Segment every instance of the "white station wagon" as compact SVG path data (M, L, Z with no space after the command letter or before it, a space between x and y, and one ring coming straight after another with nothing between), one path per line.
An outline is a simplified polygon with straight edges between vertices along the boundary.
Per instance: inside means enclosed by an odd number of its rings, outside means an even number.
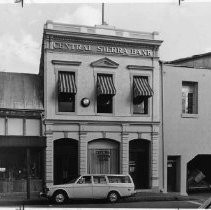
M128 175L115 175L109 174L105 175L99 174L88 174L79 177L76 179L68 183L59 185L52 185L47 187L45 193L41 193L41 196L45 196L54 202L58 204L62 204L69 199L108 199L111 203L117 202L119 198L131 196L135 194L134 185L132 178Z

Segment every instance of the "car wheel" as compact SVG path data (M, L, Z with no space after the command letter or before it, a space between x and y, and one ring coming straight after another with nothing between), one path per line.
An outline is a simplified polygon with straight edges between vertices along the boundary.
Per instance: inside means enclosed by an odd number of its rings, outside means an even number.
M55 192L55 193L53 197L53 201L58 204L62 204L65 203L65 202L67 199L66 193L63 191L59 191Z
M113 191L109 193L107 198L109 202L113 203L117 202L119 198L119 194L117 192Z

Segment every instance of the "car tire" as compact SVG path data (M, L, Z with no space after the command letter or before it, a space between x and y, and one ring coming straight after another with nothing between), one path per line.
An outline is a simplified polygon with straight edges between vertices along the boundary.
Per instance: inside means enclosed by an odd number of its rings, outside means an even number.
M109 193L107 197L107 200L111 203L116 203L119 199L120 196L119 196L118 192L114 191L113 191Z
M61 204L65 203L67 199L67 195L66 192L59 190L61 191L56 191L53 196L53 202L57 204Z

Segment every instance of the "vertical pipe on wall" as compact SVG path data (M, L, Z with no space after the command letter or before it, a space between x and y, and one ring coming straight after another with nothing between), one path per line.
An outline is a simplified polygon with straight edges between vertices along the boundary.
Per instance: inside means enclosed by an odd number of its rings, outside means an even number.
M165 150L164 145L164 92L163 75L163 62L161 61L159 61L160 65L161 81L160 79L161 83L161 119L162 117L161 122L162 138L161 137L162 145L162 178L163 176L162 183L163 190L165 187L165 157L164 148Z
M30 161L31 163L30 158L30 148L27 148L26 151L26 156L27 170L27 198L29 201L30 197Z

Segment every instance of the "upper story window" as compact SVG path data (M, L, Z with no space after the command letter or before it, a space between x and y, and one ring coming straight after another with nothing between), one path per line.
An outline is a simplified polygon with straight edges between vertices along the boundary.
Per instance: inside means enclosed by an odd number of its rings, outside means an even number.
M58 111L61 112L75 112L75 95L77 91L75 80L75 73L73 72L69 72L59 71L58 74Z
M148 82L148 77L144 76L134 76L133 79L133 114L148 114L149 106L149 101L148 99L153 95L153 91L150 86Z
M198 83L196 82L182 82L182 113L187 114L198 114Z
M97 113L112 113L113 111L113 97L116 93L116 90L113 81L113 75L111 74L97 74Z

